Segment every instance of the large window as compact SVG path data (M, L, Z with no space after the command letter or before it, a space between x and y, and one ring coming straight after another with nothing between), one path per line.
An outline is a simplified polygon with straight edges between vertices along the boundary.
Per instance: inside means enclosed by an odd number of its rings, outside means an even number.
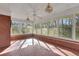
M34 23L32 24L32 23L26 23L25 21L16 21L14 20L12 21L12 27L11 27L11 35L20 35L20 34L32 34L33 33L33 34L45 35L53 37L55 36L55 37L58 36L58 37L64 37L64 38L74 38L72 36L77 37L75 39L79 39L79 15L76 15L76 21L75 18L72 19L71 17L62 17L60 19L57 19L57 20L55 19L55 20L50 20L44 23ZM75 23L72 23L74 19L75 20L76 24ZM74 30L74 32L72 30ZM77 25L75 26L75 25ZM75 27L75 28L74 28ZM74 35L73 34L74 34ZM75 35L76 34L76 35Z
M42 35L47 35L47 31L48 33L47 28L47 24L45 23L43 24L42 25Z
M36 24L35 29L36 30L36 34L41 34L41 25L40 24Z
M37 34L36 29L36 24L34 24L33 27L33 34Z
M14 20L12 21L11 30L11 35L19 35L24 34L28 34L32 33L33 28L32 24L29 23L28 25L25 21L16 20L18 21Z
M28 34L33 33L33 26L31 24L27 24L26 28L27 32L26 33Z
M79 40L79 15L76 15L76 39Z
M16 21L12 21L11 30L11 35L16 35L25 33L24 32L24 24L21 22Z
M58 29L57 24L57 20L52 20L54 21L49 22L48 27L49 31L48 29L49 33L49 36L57 36L58 34Z
M59 35L62 37L72 38L72 19L70 18L61 18L63 19L59 19Z

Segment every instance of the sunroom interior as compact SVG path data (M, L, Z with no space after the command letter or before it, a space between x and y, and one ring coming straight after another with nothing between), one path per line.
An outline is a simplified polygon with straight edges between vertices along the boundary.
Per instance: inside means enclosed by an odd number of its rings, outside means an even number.
M0 55L3 56L78 56L79 54L79 4L77 3L0 3Z

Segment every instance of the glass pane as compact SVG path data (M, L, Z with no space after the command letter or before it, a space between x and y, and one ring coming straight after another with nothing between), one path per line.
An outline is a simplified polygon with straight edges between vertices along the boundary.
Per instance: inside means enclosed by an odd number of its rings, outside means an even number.
M37 34L41 34L41 25L39 24L37 24L37 29L36 27Z
M11 26L11 35L16 35L27 34L31 34L33 29L32 25L30 24L28 24L24 21L17 20L13 20Z
M72 19L70 18L65 18L58 20L62 22L60 23L59 24L59 36L63 37L72 38Z
M49 36L57 36L58 34L58 32L57 23L58 25L57 20L53 20L55 21L50 22L48 29L49 27Z
M24 26L23 23L19 21L12 21L11 28L11 35L16 35L25 33L24 32L24 28L23 30Z
M47 26L48 25L44 24L42 26L42 35L47 35Z
M79 15L77 15L76 18L76 39L79 40Z

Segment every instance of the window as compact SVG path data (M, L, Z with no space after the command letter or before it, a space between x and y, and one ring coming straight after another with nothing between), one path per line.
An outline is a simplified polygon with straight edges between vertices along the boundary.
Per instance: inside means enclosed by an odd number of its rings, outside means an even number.
M72 38L72 19L69 17L63 17L65 18L61 18L57 20L55 19L56 20L51 20L45 23L39 24L41 23L37 24L27 23L24 21L12 21L11 34L14 35L27 34L33 34L31 33L43 35L54 36L64 37L68 38ZM78 40L79 36L78 38L79 34L79 26L78 28L79 24L79 16L77 16L76 22L77 20L76 25L76 37Z
M33 34L37 34L36 29L36 24L34 24L33 27Z
M19 35L24 34L28 34L32 33L33 28L32 24L29 23L28 25L25 21L15 20L13 20L11 26L11 35Z
M12 21L11 30L11 35L16 35L25 33L24 32L24 28L23 30L24 26L23 22L17 21Z
M31 24L27 24L26 28L27 32L25 33L30 34L31 34L33 30L33 28Z
M48 27L49 31L48 29L49 33L49 36L57 36L58 34L58 29L57 24L57 20L52 20L54 21L49 22Z
M76 39L79 40L79 15L77 15L76 18Z
M47 35L47 24L45 23L43 24L42 25L42 35Z
M41 34L41 25L40 24L36 24L36 32L37 34Z
M59 36L63 37L72 38L72 19L70 18L63 18L59 20Z

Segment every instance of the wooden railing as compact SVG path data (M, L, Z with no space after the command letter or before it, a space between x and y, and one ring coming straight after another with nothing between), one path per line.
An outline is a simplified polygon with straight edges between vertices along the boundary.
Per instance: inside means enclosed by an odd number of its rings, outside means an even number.
M79 51L79 42L75 42L75 41L68 40L57 38L47 36L41 35L32 34L28 34L26 35L22 35L11 37L15 40L16 40L20 39L18 40L23 39L31 38L32 37L42 41L47 42L47 43L56 45L65 47Z

